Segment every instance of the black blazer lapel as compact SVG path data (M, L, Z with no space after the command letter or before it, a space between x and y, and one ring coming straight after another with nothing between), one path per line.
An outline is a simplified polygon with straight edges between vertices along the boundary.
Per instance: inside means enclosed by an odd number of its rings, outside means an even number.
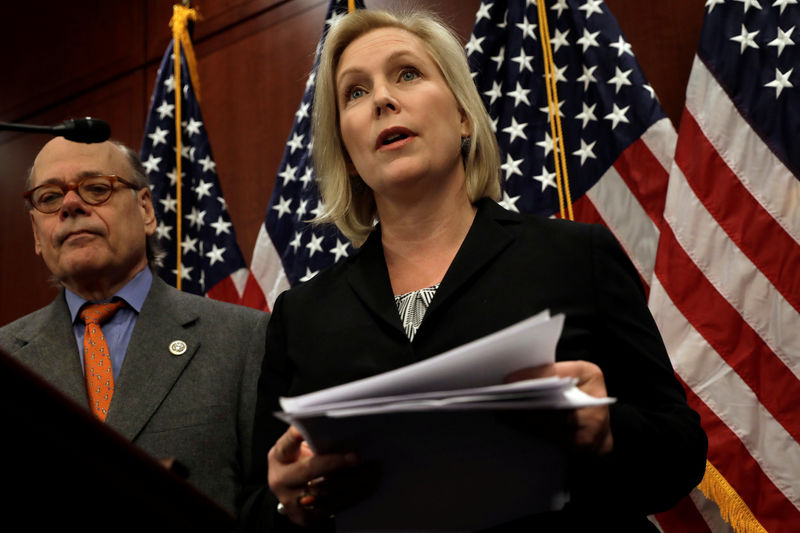
M182 307L170 293L171 289L159 277L154 277L152 286L135 325L117 383L106 422L130 440L135 439L169 393L172 387L199 348L201 340L188 328L198 317L189 305ZM185 351L177 355L171 352L170 347L174 341L182 341L186 346Z
M370 311L379 318L404 335L405 334L399 314L394 302L394 297L382 248L380 226L372 232L367 240L359 250L359 254L347 275L348 282L359 298Z
M482 199L478 205L478 211L471 227L466 237L442 281L427 311L422 323L424 325L427 318L436 312L436 309L467 285L470 281L481 269L514 241L514 235L504 225L509 224L518 224L520 220L519 216L505 210L489 199Z

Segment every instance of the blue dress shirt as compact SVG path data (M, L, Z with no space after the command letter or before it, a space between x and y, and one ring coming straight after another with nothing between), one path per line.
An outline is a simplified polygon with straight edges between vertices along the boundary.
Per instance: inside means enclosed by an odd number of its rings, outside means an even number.
M101 325L102 331L108 345L114 378L118 378L135 323L152 283L152 272L146 267L122 288L110 299L102 301L108 302L115 298L123 299L127 305L120 308L109 321ZM85 303L100 303L87 300L65 288L65 297L73 324L74 333L80 356L81 367L84 368L84 343L85 325L78 314Z

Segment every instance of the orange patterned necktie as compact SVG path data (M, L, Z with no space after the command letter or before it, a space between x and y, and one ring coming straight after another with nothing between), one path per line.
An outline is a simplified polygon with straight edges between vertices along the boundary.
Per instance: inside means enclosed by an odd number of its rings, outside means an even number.
M85 376L89 401L90 409L95 416L102 421L105 421L114 391L114 380L108 345L99 325L110 319L119 308L124 305L124 301L118 300L110 303L89 304L81 310L80 315L86 325L84 340L84 358Z

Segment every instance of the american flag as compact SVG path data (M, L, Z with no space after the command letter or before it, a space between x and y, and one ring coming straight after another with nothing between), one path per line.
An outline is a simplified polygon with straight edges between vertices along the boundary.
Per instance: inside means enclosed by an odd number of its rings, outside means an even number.
M353 249L348 239L331 225L314 226L307 222L322 212L323 206L320 199L311 158L312 141L310 131L310 124L317 67L320 49L329 29L348 13L348 0L331 0L313 68L307 81L303 97L291 130L263 225L260 229L254 249L251 269L257 284L249 284L247 297L254 291L262 291L269 309L282 291L300 282L308 280L320 271L351 253ZM355 8L365 8L361 0L355 2Z
M709 439L709 468L699 490L691 495L706 530L725 531L716 503L737 531L800 531L800 276L800 68L800 51L797 46L800 9L797 0L707 0L704 24L689 83L669 187L650 298L650 304L679 375L688 387L690 404L699 412Z
M644 77L631 48L610 11L601 0L559 0L545 4L562 127L567 172L576 221L601 222L611 229L631 258L645 283L649 284L654 265L660 220L676 134ZM550 128L538 4L528 1L484 0L477 11L476 23L466 49L477 87L491 116L501 150L503 185L502 205L510 210L551 216L559 211L554 161L556 150Z
M239 248L222 193L208 138L183 50L181 48L182 122L181 174L182 194L182 229L180 238L181 258L181 288L185 291L239 304L248 273L243 256ZM175 287L177 279L177 191L175 141L175 89L173 41L168 47L160 65L143 138L140 155L150 179L154 206L158 221L157 235L166 255L162 260L158 272L163 279Z

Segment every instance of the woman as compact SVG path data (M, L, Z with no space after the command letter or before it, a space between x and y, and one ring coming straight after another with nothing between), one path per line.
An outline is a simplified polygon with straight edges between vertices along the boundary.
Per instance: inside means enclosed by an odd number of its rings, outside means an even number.
M570 487L571 501L563 511L534 516L509 526L509 531L534 527L576 529L648 530L647 514L667 509L699 482L705 465L706 440L697 415L687 405L644 299L637 274L609 232L600 227L522 216L505 211L491 200L499 195L499 155L489 120L470 76L463 50L450 31L429 14L394 15L366 10L350 14L331 31L322 53L315 96L314 157L328 222L333 222L361 248L354 256L284 294L277 300L268 331L268 353L261 380L255 449L268 450L269 486L275 498L260 493L262 520L312 527L333 527L328 516L361 497L353 480L358 459L352 454L313 455L297 431L271 418L279 396L294 396L383 372L432 356L546 310L567 315L556 363L548 372L578 378L578 386L592 395L617 397L615 405L576 410L573 416ZM534 376L541 368L509 376L510 380Z

